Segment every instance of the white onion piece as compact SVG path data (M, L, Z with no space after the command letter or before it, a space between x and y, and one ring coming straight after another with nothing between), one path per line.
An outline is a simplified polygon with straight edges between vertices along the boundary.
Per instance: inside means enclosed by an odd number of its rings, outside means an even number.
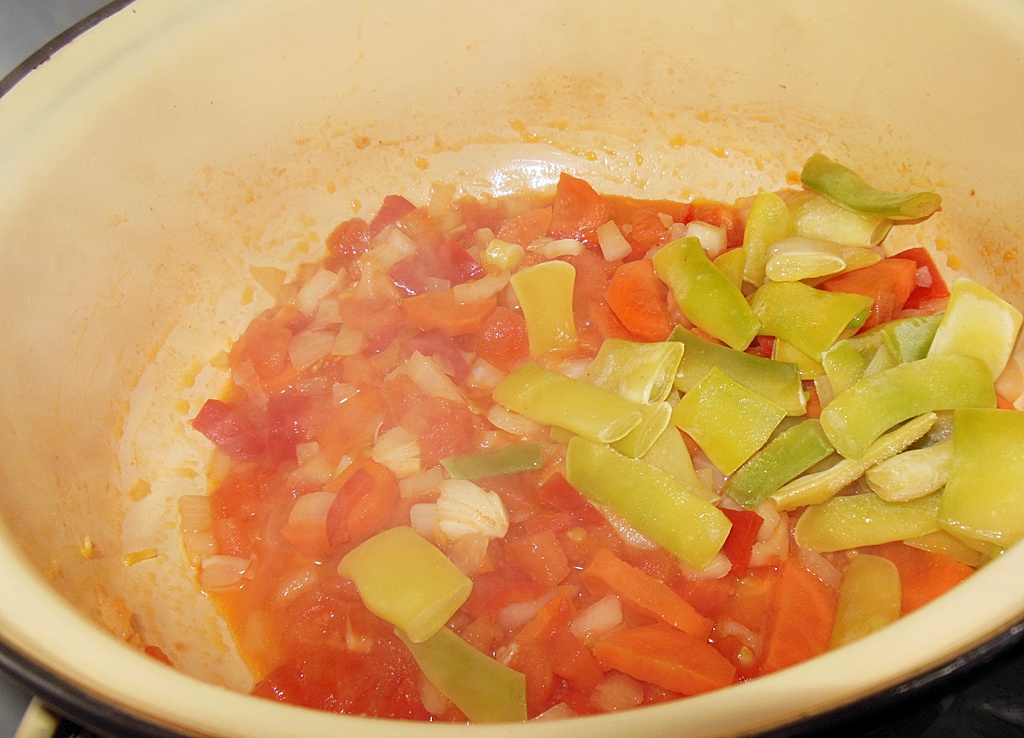
M522 415L495 404L491 406L487 413L487 420L497 428L512 434L520 438L534 438L542 432L543 427Z
M371 264L381 272L385 272L402 260L415 254L417 250L416 243L400 229L392 226L386 229L374 239L371 250L367 252L359 258L359 262L363 269L364 275L367 266Z
M293 527L310 525L323 526L326 531L327 513L335 498L335 493L325 491L309 492L298 497L293 504L286 524Z
M678 564L680 570L684 577L692 581L703 581L723 578L732 568L732 563L724 553L719 552L703 570L697 570L680 561Z
M285 604L294 599L297 595L320 582L322 577L319 566L309 565L298 570L278 585L276 598L279 604Z
M422 470L418 440L416 434L399 425L387 431L378 438L371 452L371 458L391 470L400 480L418 473Z
M1017 360L1011 357L995 382L995 389L1000 396L1011 402L1015 403L1024 393L1024 374Z
M774 566L782 563L789 555L789 515L785 512L780 512L778 522L768 540L755 542L751 550L749 565L753 567L768 566Z
M301 370L313 364L323 358L331 354L335 343L336 337L333 332L318 330L306 330L295 335L289 343L288 348L289 359L295 369Z
M337 332L331 350L331 354L337 356L351 356L361 353L366 346L366 338L361 332L346 326L342 326Z
M763 542L769 540L775 532L781 521L781 515L773 501L770 498L756 507L755 512L764 520L759 530L756 538L757 542Z
M469 534L456 539L447 549L448 557L457 568L469 577L473 576L478 572L486 557L489 545L490 538L484 535L476 534Z
M613 711L627 709L639 706L644 701L644 690L642 684L628 675L612 671L596 688L592 700L595 705L605 711Z
M695 237L700 241L702 248L710 259L714 260L725 251L727 244L727 229L721 226L717 226L701 221L689 221L683 234L687 237Z
M505 375L502 371L488 362L480 358L476 358L470 365L470 372L466 380L467 386L476 389L490 390L496 386Z
M182 495L178 501L178 506L183 545L188 559L193 566L197 566L202 559L217 554L217 543L212 531L212 525L213 521L210 498L204 495Z
M249 558L223 555L214 555L206 557L202 560L199 581L202 588L207 590L224 589L235 586L241 582L252 562Z
M797 558L805 568L819 579L833 592L838 592L841 584L842 573L819 553L800 547Z
M574 239L558 239L551 241L537 241L530 245L529 249L534 251L550 259L556 258L562 256L579 255L586 249L583 243Z
M468 535L480 535L489 538L502 538L507 533L510 522L508 513L499 495L491 491L487 491L470 481L446 479L439 484L440 494L436 504L437 508L438 527L448 538L457 538Z
M324 454L318 452L300 462L300 466L291 472L288 476L288 484L291 489L298 490L321 487L336 475L336 468Z
M444 471L441 466L437 466L399 480L399 490L402 497L415 497L437 491L441 482L445 479Z
M408 376L418 388L428 395L463 403L464 399L459 389L432 357L427 357L416 351L409 357L406 367Z
M442 717L451 705L450 701L421 673L420 675L418 688L421 703L426 711L434 717Z
M533 718L532 721L539 721L560 720L577 716L577 712L564 702L560 702Z
M597 227L596 233L601 251L605 260L609 262L620 260L632 253L632 247L613 221L609 221Z
M438 526L437 512L435 503L419 503L411 506L410 511L410 525L415 531L428 540L438 540L440 533Z
M500 627L517 630L527 623L549 602L558 594L558 590L553 590L535 600L522 602L513 602L501 609L495 616L495 621Z
M570 625L570 632L588 646L593 645L597 640L610 633L622 622L623 614L621 602L615 595L609 594L591 605L578 614Z
M509 283L510 275L506 270L497 274L490 274L476 280L457 285L452 288L456 301L463 303L471 303L483 301L500 293Z
M304 315L313 316L316 312L318 303L322 300L336 288L338 283L338 274L326 269L320 268L300 289L296 298L297 306Z

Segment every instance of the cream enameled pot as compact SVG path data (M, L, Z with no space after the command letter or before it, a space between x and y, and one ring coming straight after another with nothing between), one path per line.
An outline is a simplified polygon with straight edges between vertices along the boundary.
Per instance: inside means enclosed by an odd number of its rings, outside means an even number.
M773 729L847 706L1014 639L1012 628L1024 615L1023 549L1017 546L948 595L875 635L795 668L722 691L662 706L564 723L469 727L387 723L313 712L247 697L250 679L212 605L198 592L179 540L176 497L203 491L208 448L186 421L224 378L211 362L268 301L249 268L295 265L320 255L324 236L343 218L366 213L391 191L424 202L433 182L456 183L468 194L503 193L552 183L562 169L584 176L603 191L643 197L728 199L782 186L812 151L824 150L888 187L935 189L945 197L941 214L901 236L934 248L940 260L1024 307L1024 115L1024 4L1015 0L909 0L902 2L529 0L514 3L299 0L136 0L75 39L0 97L0 421L0 645L4 661L56 703L145 732L227 736L509 736L732 735ZM124 642L156 643L180 668L172 671ZM156 556L126 567L124 556L152 549Z

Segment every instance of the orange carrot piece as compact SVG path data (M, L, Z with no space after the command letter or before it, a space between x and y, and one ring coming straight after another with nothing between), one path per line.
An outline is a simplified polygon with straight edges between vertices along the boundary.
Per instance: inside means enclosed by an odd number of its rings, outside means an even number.
M694 607L680 597L667 585L620 559L608 549L601 548L582 572L583 584L596 593L610 591L634 606L687 634L700 639L707 639L714 622L698 613Z
M617 630L594 646L594 655L605 668L618 670L632 677L658 686L669 691L685 695L694 695L730 685L735 677L735 667L704 639L699 639L662 623Z
M606 294L607 301L611 309L629 332L639 340L652 342L665 340L673 328L666 302L667 287L656 277L652 261L644 259L623 264L617 268L610 281Z
M464 303L457 301L453 289L426 293L405 298L401 304L402 313L413 324L425 331L437 329L449 337L477 333L497 306L497 300L493 297L474 302Z
M762 656L762 673L769 673L802 662L826 651L831 637L837 600L823 583L793 559L787 559L779 569L775 595L769 612Z
M974 570L970 567L944 554L918 549L899 542L880 546L880 553L896 565L900 575L902 603L901 614L906 614L926 604L944 593L968 577Z

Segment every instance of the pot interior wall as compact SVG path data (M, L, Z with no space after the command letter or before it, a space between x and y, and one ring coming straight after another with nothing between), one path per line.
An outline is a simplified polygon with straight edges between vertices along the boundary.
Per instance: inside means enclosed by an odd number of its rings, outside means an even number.
M615 2L529 0L504 7L457 0L395 6L388 2L140 0L77 40L0 101L0 330L7 340L0 376L0 514L19 555L73 605L119 638L161 646L179 668L202 680L245 689L250 680L213 608L197 591L178 534L176 498L204 491L208 449L186 422L224 380L215 360L268 300L249 270L270 265L288 270L321 254L323 238L342 218L372 212L385 194L396 191L423 203L433 182L458 184L466 194L499 194L553 183L562 169L577 173L605 191L642 197L730 199L780 187L812 151L825 150L891 188L927 187L944 193L943 213L907 237L936 249L941 261L994 287L1021 308L1021 205L1024 201L1024 11L1016 3L918 2L649 2L624 8ZM26 650L36 634L22 621L8 624ZM126 567L124 555L152 549L157 556Z

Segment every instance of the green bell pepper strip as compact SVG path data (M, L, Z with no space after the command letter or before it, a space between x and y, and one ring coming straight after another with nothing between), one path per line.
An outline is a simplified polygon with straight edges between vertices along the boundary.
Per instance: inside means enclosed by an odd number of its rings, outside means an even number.
M538 423L556 426L593 440L608 443L620 440L641 423L644 417L637 405L614 394L583 381L570 378L529 362L506 376L495 386L492 395L495 402Z
M973 407L996 407L996 396L989 369L980 359L965 356L947 355L931 357L895 366L879 373L866 376L838 395L822 410L820 419L826 435L839 453L848 458L860 458L868 448L881 434L901 422L927 412Z
M896 220L926 218L935 212L941 204L941 196L931 192L893 193L881 191L869 185L855 172L819 153L815 153L805 162L801 174L801 182L851 210L883 216Z
M833 649L859 639L895 621L901 615L902 591L899 571L893 562L881 556L859 553L848 564L844 571L838 597L837 608L829 648Z
M613 449L629 457L638 458L646 454L656 441L670 425L672 410L671 405L665 401L654 405L636 405L642 416L640 424L621 439L610 444Z
M513 275L510 282L522 309L527 328L528 343L532 354L542 354L554 351L566 351L574 349L578 344L573 309L573 299L575 279L575 268L567 262L551 260L527 268Z
M752 456L768 439L786 415L785 410L730 378L714 367L694 389L684 395L672 412L672 423L692 437L716 467L726 475L731 474Z
M834 394L839 394L857 382L865 375L868 365L868 361L857 348L851 339L843 339L822 354L822 367L832 386Z
M794 539L799 546L819 553L839 551L903 540L940 530L938 515L941 493L936 493L906 502L887 502L870 491L860 494L837 496L821 504L809 506L801 515L794 529Z
M667 244L656 253L652 261L657 276L671 289L680 311L698 327L735 349L744 350L757 334L760 326L741 290L717 267L709 260L696 237L687 237Z
M778 337L789 342L816 361L849 329L863 324L873 303L870 297L852 294L820 290L799 282L766 282L751 297L751 307L761 324L761 333Z
M953 413L953 458L939 513L943 529L962 539L984 541L1005 548L1024 537L1024 412L1000 409L962 409Z
M847 269L842 246L836 242L799 236L795 236L779 241L770 247L764 269L766 277L773 281L796 281L819 278L839 273Z
M409 527L396 527L384 531L366 540L343 557L338 567L339 575L354 582L367 609L401 629L414 642L425 641L443 628L447 621L467 599L473 583L438 549Z
M732 475L727 479L722 492L744 507L754 509L787 483L830 455L834 451L816 419L807 419L775 436Z
M674 341L644 343L608 337L603 343L585 373L584 380L633 402L646 405L664 402L672 390L679 364L683 356L684 346Z
M644 536L658 544L696 570L703 570L720 551L731 527L729 519L714 505L683 487L669 474L642 461L624 456L605 445L577 437L570 441L566 454L566 478L571 485L595 504L609 507Z
M769 259L769 249L778 242L797 235L797 225L787 205L777 194L770 192L761 192L755 199L748 215L744 231L743 248L745 259L743 270L744 279L752 284L759 285L764 282L766 265Z
M690 454L679 430L670 426L659 436L645 454L641 457L641 460L669 474L688 491L710 502L717 502L719 496L699 479L695 471Z
M953 444L952 438L938 443L918 449L907 450L866 471L865 480L872 491L886 501L899 502L924 496L943 488L947 481L952 464Z
M885 346L899 364L918 360L926 357L944 314L941 312L926 316L917 316L896 319L882 324L846 340L867 359L871 358L880 346Z
M812 190L807 190L793 194L786 202L795 221L798 234L810 238L819 238L862 249L872 247L881 243L891 228L892 223L890 219L884 216L863 213L850 210L819 193Z
M777 338L774 342L771 359L777 362L796 365L801 380L812 380L817 377L823 376L825 372L821 363L813 359L785 340Z
M728 377L768 399L785 410L788 415L799 416L806 413L806 399L798 369L794 364L784 363L734 350L700 337L681 326L677 326L668 337L668 341L678 341L684 345L684 351L675 380L675 387L684 392L690 392L715 367Z
M1022 324L1022 313L1000 297L972 280L961 278L953 282L949 302L929 348L928 356L955 354L977 357L987 364L994 380L1001 374L1012 351Z
M539 443L522 443L476 453L445 458L440 462L451 478L458 480L472 480L487 477L500 476L542 468L544 461L544 453Z
M871 467L905 450L925 435L936 423L938 416L934 413L928 413L913 419L874 442L861 459L842 459L827 469L802 476L785 485L771 495L778 509L787 511L808 505L820 504L830 499L859 478Z
M526 677L478 650L448 628L443 628L428 640L416 643L400 630L395 632L409 649L427 680L456 706L472 723L494 723L523 722L527 721Z

